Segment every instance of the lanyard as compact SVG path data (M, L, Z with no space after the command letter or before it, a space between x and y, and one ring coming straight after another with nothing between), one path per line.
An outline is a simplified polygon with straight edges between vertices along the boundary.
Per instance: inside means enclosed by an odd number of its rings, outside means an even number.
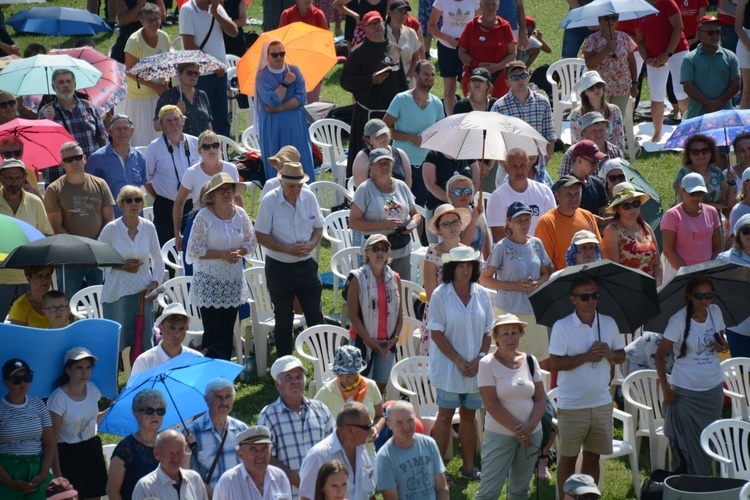
M174 156L174 149L167 138L165 133L163 134L163 138L168 151L171 157L175 174L177 181L177 187L178 191L181 184L180 176L179 175ZM183 144L184 150L188 165L188 168L190 165L190 154L188 141L186 137L183 137Z

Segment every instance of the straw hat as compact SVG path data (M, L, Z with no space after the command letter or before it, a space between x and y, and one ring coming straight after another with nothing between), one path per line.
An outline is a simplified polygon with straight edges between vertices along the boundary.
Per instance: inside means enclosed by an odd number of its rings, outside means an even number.
M456 208L450 204L442 204L434 212L433 216L429 221L427 229L432 233L438 235L437 221L444 215L450 213L454 213L459 216L461 223L460 231L462 231L467 227L471 220L471 212L465 208Z
M209 202L211 198L211 193L222 186L228 184L232 184L234 187L235 194L243 194L247 187L242 183L234 181L226 172L221 172L214 175L211 179L209 188L201 200L205 203Z
M615 212L614 208L619 205L635 198L639 198L642 204L646 202L651 197L648 194L637 191L631 183L627 182L623 182L613 187L613 198L606 210L609 212Z
M277 176L280 181L289 184L304 184L309 180L309 176L305 174L301 163L297 162L286 162Z

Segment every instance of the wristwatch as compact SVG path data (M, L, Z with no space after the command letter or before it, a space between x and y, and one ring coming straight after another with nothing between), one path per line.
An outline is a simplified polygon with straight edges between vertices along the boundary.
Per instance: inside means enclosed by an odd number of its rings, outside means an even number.
M668 57L672 57L673 56L673 52L669 52L667 53Z

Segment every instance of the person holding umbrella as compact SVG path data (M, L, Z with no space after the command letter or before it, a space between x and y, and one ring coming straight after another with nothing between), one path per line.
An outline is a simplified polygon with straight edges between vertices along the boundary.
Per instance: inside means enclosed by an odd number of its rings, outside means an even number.
M712 460L703 450L701 444L701 432L708 425L721 417L723 402L723 375L718 354L728 351L728 345L724 335L725 326L721 311L717 305L712 304L715 294L714 284L709 276L701 275L692 278L685 287L686 306L677 311L670 319L656 354L656 368L666 404L665 413L664 431L670 442L672 462L670 470L693 475L710 476ZM668 381L666 372L665 358L671 350L676 358Z
M154 110L153 129L162 131L160 120L158 115L163 106L174 105L178 107L184 116L183 132L197 137L206 130L212 130L211 120L212 122L211 104L206 93L202 90L196 87L200 76L199 65L196 63L189 62L177 64L177 69L179 85L171 88L160 94Z

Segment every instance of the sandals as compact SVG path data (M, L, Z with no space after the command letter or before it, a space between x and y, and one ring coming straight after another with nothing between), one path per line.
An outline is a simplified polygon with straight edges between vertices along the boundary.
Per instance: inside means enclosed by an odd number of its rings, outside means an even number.
M473 469L467 471L463 469L460 470L462 478L467 479L471 481L476 481L480 480L480 471L475 467L471 468Z

